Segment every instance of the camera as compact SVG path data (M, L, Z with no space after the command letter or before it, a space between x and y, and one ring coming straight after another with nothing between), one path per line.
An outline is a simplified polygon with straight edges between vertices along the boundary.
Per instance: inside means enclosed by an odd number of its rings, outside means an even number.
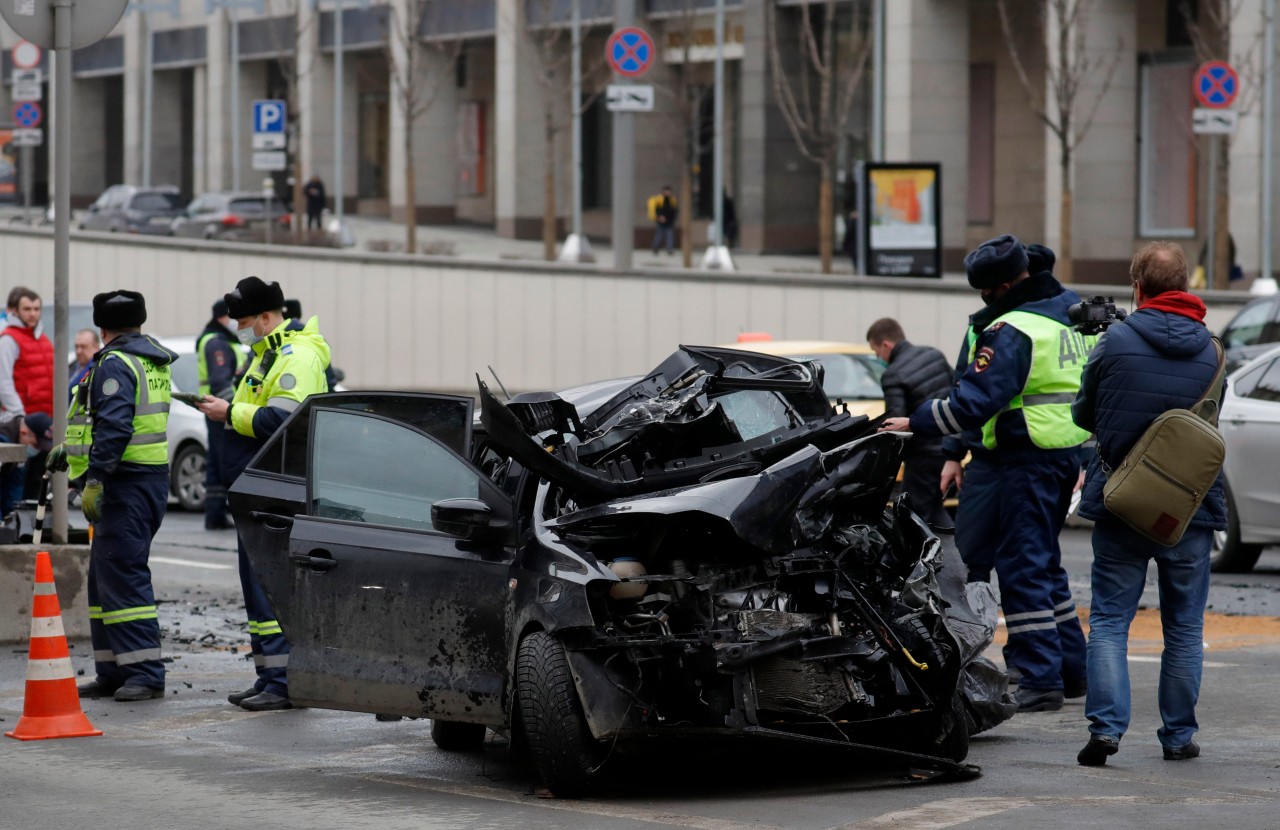
M1079 333L1087 335L1098 335L1113 323L1124 320L1128 313L1122 308L1117 308L1113 298L1105 298L1101 296L1094 296L1068 308L1068 318Z

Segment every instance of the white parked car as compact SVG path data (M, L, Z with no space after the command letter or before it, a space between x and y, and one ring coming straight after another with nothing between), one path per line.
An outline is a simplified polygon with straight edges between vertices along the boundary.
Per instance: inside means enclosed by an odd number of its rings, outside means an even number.
M1239 573L1251 571L1265 546L1280 544L1280 478L1276 472L1280 465L1280 348L1275 348L1258 357L1230 375L1219 423L1226 445L1225 477L1228 518L1228 529L1216 535L1211 568L1216 572Z
M205 494L205 472L208 441L205 418L197 409L175 400L171 405L168 424L168 439L170 455L171 494L183 510L202 510ZM195 349L196 337L157 337L160 343L178 354L179 358L171 367L171 384L174 392L196 393L198 385Z

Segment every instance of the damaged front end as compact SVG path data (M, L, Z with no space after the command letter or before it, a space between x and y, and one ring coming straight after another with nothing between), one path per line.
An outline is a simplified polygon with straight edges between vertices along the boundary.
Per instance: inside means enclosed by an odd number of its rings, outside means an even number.
M611 568L584 585L593 625L558 629L593 738L612 741L674 733L752 734L876 748L919 761L921 755L957 763L966 757L969 737L1012 716L1003 674L981 655L995 632L995 603L979 588L965 585L963 563L901 500L888 504L906 439L830 409L814 367L726 350L683 349L651 374L579 420L575 408L556 396L533 396L502 404L481 387L482 419L491 439L544 477L537 499L535 530L541 544Z

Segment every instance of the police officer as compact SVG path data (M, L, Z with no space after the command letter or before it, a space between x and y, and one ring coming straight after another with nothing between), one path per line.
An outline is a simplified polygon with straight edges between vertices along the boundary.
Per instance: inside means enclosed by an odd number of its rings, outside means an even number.
M142 293L120 290L94 296L93 321L100 328L104 345L94 356L88 373L77 387L69 413L66 443L51 450L47 466L52 470L68 470L71 478L82 480L82 511L94 526L88 585L91 635L97 679L80 687L81 697L113 696L116 701L139 701L163 698L165 682L158 621L148 562L151 541L161 525L169 493L167 424L170 401L170 366L179 356L139 331L147 316Z
M981 292L987 308L974 317L967 365L947 400L926 401L908 418L887 419L883 429L910 430L921 436L972 436L967 472L955 459L945 463L940 487L961 486L956 543L974 581L986 581L992 568L997 572L1008 635L1006 661L1019 676L1018 711L1060 710L1065 695L1080 696L1087 690L1084 639L1062 565L1058 538L1073 489L1078 486L1081 450L1090 435L1073 423L1070 411L1092 340L1073 330L1066 309L1080 299L1051 276L1052 253L1040 248L1037 274L1030 274L1028 252L1014 236L1004 235L984 243L964 259L969 283Z
M231 401L207 396L199 407L211 420L225 425L222 465L224 485L229 486L286 419L310 395L329 391L324 375L330 359L330 348L319 332L317 321L286 320L282 314L285 299L278 283L267 283L254 275L243 279L225 298L230 316L236 320L239 341L252 349L253 357ZM228 696L229 701L251 711L290 710L287 681L289 645L247 557L244 536L239 534L239 567L247 614L251 645L258 677L253 686Z
M229 316L226 300L220 298L213 303L211 320L207 323L196 343L198 379L198 393L205 396L214 396L230 401L234 395L236 378L246 361L245 353L234 339L235 324ZM224 430L222 425L206 417L208 440L206 464L205 529L225 529L230 527L226 512L226 487L223 483L221 467Z

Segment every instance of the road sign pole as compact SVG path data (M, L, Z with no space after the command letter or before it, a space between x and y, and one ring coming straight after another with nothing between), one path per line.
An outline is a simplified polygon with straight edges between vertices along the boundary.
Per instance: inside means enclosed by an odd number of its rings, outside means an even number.
M1216 207L1218 135L1213 133L1210 137L1210 163L1208 193L1208 238L1205 245L1203 257L1205 264L1205 287L1212 290L1215 286L1216 242Z
M31 222L29 213L32 199L32 175L33 149L29 146L23 146L21 150L21 180L23 204L23 215L25 224L30 226Z
M572 51L571 60L572 82L571 102L572 126L572 232L581 242L582 232L582 141L581 118L581 17L580 0L573 0L572 11Z
M343 0L335 0L334 9L334 38L335 60L334 97L335 102L334 117L335 154L334 193L335 216L337 223L336 233L340 242L343 232L344 208L344 122L344 55Z
M614 111L613 118L612 232L615 270L630 270L633 263L634 246L635 156L635 113L626 111ZM633 25L635 21L635 0L617 0L615 22L619 28Z
M69 333L69 258L71 129L70 122L72 14L73 0L53 0L55 66L54 125L55 146L54 151L54 291L55 303L54 390L68 389L68 365L65 358L72 348ZM56 473L52 478L52 536L54 541L65 544L67 540L67 477L65 473ZM67 421L66 407L54 406L54 441L59 444L65 440Z
M1268 281L1275 286L1272 264L1273 162L1275 44L1275 0L1265 0L1265 42L1262 64L1264 78L1263 111L1262 190L1260 271L1257 281Z
M152 140L154 91L153 87L153 48L149 9L143 8L141 12L141 25L143 36L143 113L142 136L142 186L147 189L152 185Z

